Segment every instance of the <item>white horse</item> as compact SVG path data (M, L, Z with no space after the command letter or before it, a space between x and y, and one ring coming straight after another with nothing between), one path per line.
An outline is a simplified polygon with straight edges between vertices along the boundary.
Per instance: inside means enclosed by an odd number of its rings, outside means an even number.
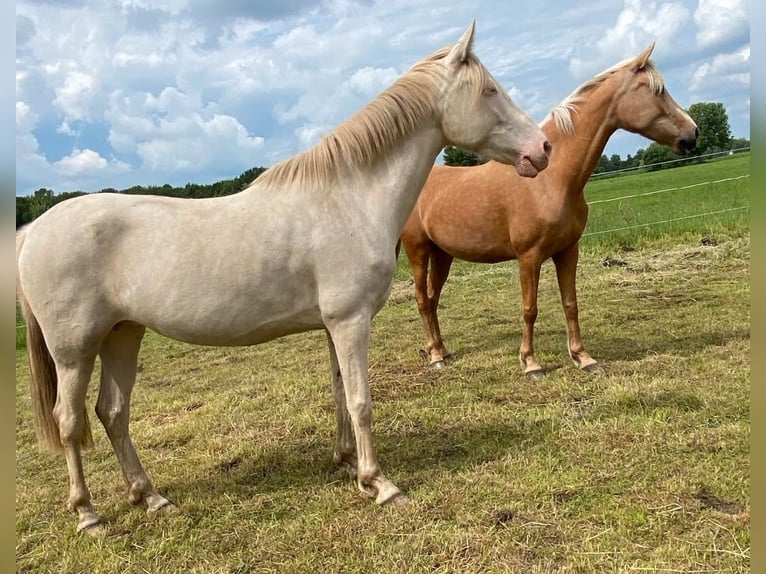
M78 531L96 532L102 528L83 475L81 448L92 444L85 397L96 356L101 358L100 386L95 410L109 437L124 474L130 503L145 503L150 512L171 504L156 491L143 467L129 435L130 396L135 381L139 348L147 327L170 338L201 345L253 345L292 333L322 329L327 331L337 423L334 458L377 503L408 502L406 497L383 473L377 461L371 433L371 404L368 386L368 351L371 321L388 297L396 263L395 245L439 151L450 143L515 167L520 175L533 177L548 164L550 145L536 123L516 106L473 53L474 22L456 43L423 59L363 109L307 151L272 167L239 194L209 200L97 193L62 202L17 233L17 293L27 325L35 424L40 444L64 451L69 477L68 508L78 516Z

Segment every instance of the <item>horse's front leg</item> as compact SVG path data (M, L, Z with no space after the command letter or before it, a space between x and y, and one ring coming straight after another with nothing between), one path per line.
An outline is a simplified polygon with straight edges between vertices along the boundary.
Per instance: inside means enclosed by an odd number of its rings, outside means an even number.
M58 426L62 446L65 454L69 478L69 495L67 503L69 510L78 516L77 532L85 531L90 534L99 534L103 532L101 519L92 505L90 492L86 484L83 468L81 445L86 426L85 411L86 393L95 358L88 357L68 363L56 360L56 368L58 380L57 396L53 414Z
M525 374L529 379L539 379L545 377L545 372L534 357L533 335L535 322L538 314L538 308L537 304L539 277L542 262L535 257L519 257L519 274L522 294L523 314L523 321L522 340L519 352L519 358Z
M577 367L589 373L602 372L604 367L586 352L582 341L579 323L579 316L576 289L576 274L579 255L579 243L577 242L571 246L553 257L557 275L557 279L566 319L568 347L569 355Z
M385 477L378 463L372 437L372 416L371 399L368 384L368 352L371 323L371 317L358 315L344 320L333 320L326 326L335 349L340 375L345 393L346 407L355 434L357 459L356 467L358 488L363 492L374 497L378 505L391 502L406 503L408 500L401 490ZM339 415L338 419L343 430L344 424L343 415ZM341 430L341 434L345 435L345 431Z

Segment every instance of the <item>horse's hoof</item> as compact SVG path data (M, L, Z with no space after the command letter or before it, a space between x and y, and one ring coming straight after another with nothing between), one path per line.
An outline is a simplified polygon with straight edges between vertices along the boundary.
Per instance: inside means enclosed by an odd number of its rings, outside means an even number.
M446 365L445 361L443 359L439 360L438 360L431 363L430 366L432 370L442 370Z
M532 370L525 373L526 379L534 381L544 379L546 376L546 372L542 369L535 369L537 370Z
M178 508L171 502L167 499L159 495L153 495L147 502L147 512L151 514L155 513L168 514L172 514L178 511Z
M93 517L89 517L84 519L79 522L76 529L78 533L84 533L90 535L88 536L97 537L106 533L106 529L99 517L95 516Z
M398 491L388 496L381 498L379 495L376 502L379 506L385 506L408 507L412 505L412 503L408 496L401 492L402 491Z
M605 368L599 363L594 363L587 366L582 369L582 370L589 374L601 374L605 373Z

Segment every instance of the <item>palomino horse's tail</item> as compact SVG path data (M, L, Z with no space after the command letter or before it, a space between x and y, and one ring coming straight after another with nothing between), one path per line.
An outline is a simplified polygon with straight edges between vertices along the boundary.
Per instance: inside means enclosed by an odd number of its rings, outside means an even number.
M16 284L17 298L27 327L27 345L30 368L30 387L33 417L38 442L41 447L46 447L51 450L62 450L58 424L53 414L57 393L57 385L58 381L54 362L37 319L31 309L20 285L18 271L18 263L28 227L17 230L16 239L16 257L17 269ZM86 448L92 446L92 435L88 415L84 412L84 427L80 445Z

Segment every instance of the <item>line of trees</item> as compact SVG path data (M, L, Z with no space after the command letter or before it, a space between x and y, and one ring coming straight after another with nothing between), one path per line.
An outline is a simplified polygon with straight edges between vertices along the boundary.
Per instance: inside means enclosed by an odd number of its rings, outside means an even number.
M207 185L188 183L182 187L175 187L167 184L160 186L133 186L127 189L119 190L112 188L104 188L96 193L113 193L136 194L159 195L175 197L196 198L223 196L239 192L246 187L265 171L266 167L255 167L244 172L236 178L223 180ZM82 191L66 192L56 194L52 189L40 188L30 196L16 196L16 228L33 220L54 205L67 199L86 194Z

